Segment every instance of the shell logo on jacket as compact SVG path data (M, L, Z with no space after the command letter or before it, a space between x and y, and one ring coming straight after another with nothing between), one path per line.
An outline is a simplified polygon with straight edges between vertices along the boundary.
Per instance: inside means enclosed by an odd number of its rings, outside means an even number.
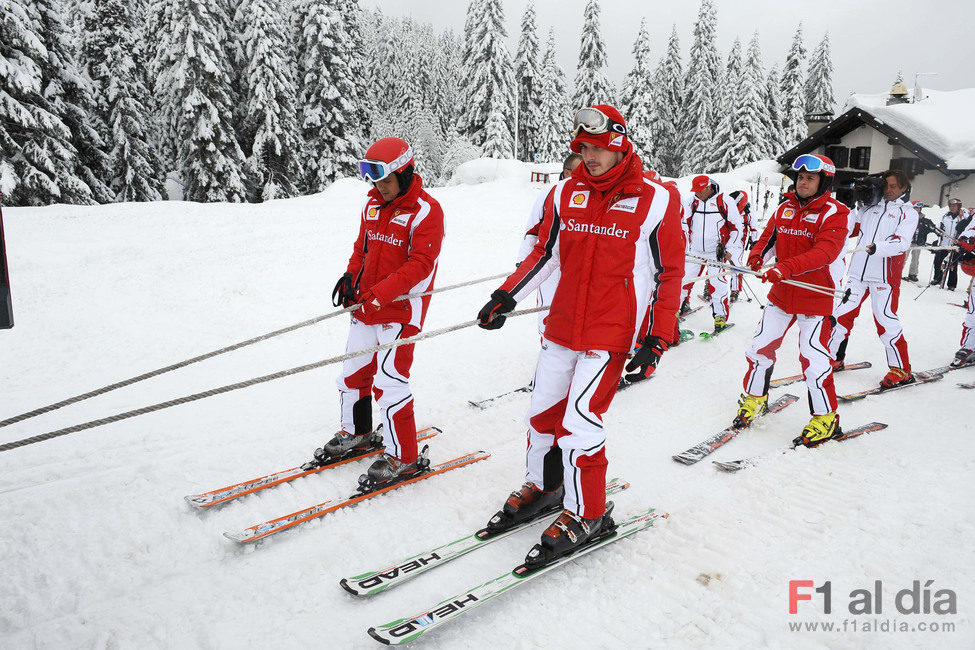
M561 273L545 325L545 338L579 352L594 350L629 353L639 334L649 307L649 331L669 341L675 330L684 265L685 242L681 223L682 209L678 191L644 178L640 158L631 152L619 165L627 165L619 180L600 191L584 177L576 174L558 183L546 196L536 246L501 288L519 302L557 270ZM575 201L578 196L586 197L581 203ZM624 208L612 209L624 201Z
M795 194L789 194L769 220L762 234L751 250L748 260L749 265L774 258L790 276L803 282L833 288L839 286L845 267L842 256L847 237L849 209L828 193L819 196L800 207ZM787 313L830 316L833 310L833 297L783 283L776 283L769 292L768 300Z
M353 275L358 299L370 291L379 302L382 308L367 315L358 310L353 314L356 319L368 325L400 323L420 331L429 305L430 296L401 301L393 300L401 295L426 292L433 288L444 233L443 212L438 202L422 189L422 179L416 173L407 192L388 203L383 203L383 199L375 189L370 190L362 215L359 233L346 271Z

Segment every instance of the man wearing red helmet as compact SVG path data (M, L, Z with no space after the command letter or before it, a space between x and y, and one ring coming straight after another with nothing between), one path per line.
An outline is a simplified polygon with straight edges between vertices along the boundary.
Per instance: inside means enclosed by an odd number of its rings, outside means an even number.
M957 352L951 365L956 367L966 365L975 364L975 283L970 283L967 301L967 312L963 324L960 348ZM959 248L958 253L959 264L963 272L975 278L975 219L973 219L965 231L961 233L958 244Z
M565 508L525 559L531 566L568 553L615 527L605 498L606 456L602 418L614 397L624 367L650 373L675 333L685 245L681 223L681 201L677 190L644 177L642 163L627 136L626 125L618 110L604 103L576 112L571 150L582 154L583 164L547 194L537 245L514 273L496 290L477 316L482 327L492 330L504 322L505 314L555 271L562 273L551 304L538 361L529 415L526 482L491 520L486 530L496 533ZM643 345L628 365L625 358L639 338ZM646 328L642 327L647 309L652 311Z
M851 256L845 287L849 292L849 300L837 305L834 315L836 323L830 342L830 350L835 357L834 368L839 369L843 367L849 335L864 299L870 294L876 328L886 351L889 371L881 381L881 389L913 382L906 340L897 313L901 280L907 253L918 225L918 212L909 204L910 182L902 170L889 170L882 175L887 183L881 200L858 211L853 220L854 226L850 237L858 237L856 248L861 250Z
M757 272L769 258L775 257L776 264L764 273L762 280L772 284L765 309L746 357L748 365L733 427L747 427L756 415L766 411L769 386L777 350L792 324L798 322L800 331L799 344L800 361L807 386L811 419L795 442L810 446L818 445L840 432L837 402L828 347L831 330L833 297L781 282L786 279L796 278L808 283L834 288L842 276L844 244L847 238L849 209L834 199L830 192L835 171L832 161L825 156L801 155L791 165L797 183L795 193L788 193L769 221L748 257L748 265Z
M704 174L693 178L691 188L694 194L684 216L688 243L688 255L723 262L738 262L743 251L744 241L744 220L736 202L721 193L717 183ZM715 333L726 327L730 311L730 293L729 280L724 277L707 280L712 306ZM696 259L688 259L685 266L684 277L688 279L698 276L708 267ZM693 284L685 284L682 294L681 309L686 309Z
M416 335L421 330L431 297L396 300L400 296L432 290L444 232L443 213L439 203L422 188L422 178L416 174L412 147L400 138L386 137L373 144L359 164L361 177L373 184L361 214L359 234L345 273L338 281L332 294L335 306L363 305L353 313L346 352L362 350ZM376 394L385 436L385 454L368 468L367 481L382 483L422 470L429 461L418 456L412 394L408 383L414 348L412 343L375 353L369 353L346 361L337 382L340 396L341 426L337 434L314 454L319 461L381 444L383 439L373 431L371 393Z

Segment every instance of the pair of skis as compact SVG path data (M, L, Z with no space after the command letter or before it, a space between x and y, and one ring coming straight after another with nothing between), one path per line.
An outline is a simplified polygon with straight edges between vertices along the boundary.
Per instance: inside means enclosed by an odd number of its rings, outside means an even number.
M599 536L571 554L557 559L538 568L530 568L523 564L510 571L469 590L442 601L414 615L394 620L368 629L368 634L377 641L389 645L399 645L409 643L472 610L488 601L512 590L554 569L578 558L650 527L660 518L667 518L667 514L658 514L653 507L618 523L615 529L603 536Z
M224 536L238 543L254 542L268 536L294 527L311 520L412 483L416 482L487 459L491 454L480 451L461 456L437 465L430 466L416 473L405 475L392 482L366 488L362 487L348 498L339 502L326 501L280 517L236 531L225 532ZM303 465L207 492L186 496L185 500L193 507L201 509L210 508L258 491L357 460L374 456L382 452L381 436L372 447L354 450L338 457L330 458L322 462L313 461ZM417 432L417 442L427 440L439 434L441 430L435 427L428 427Z
M747 467L754 466L774 454L763 454L761 455L739 460L727 461L711 461L717 468L729 472L736 472ZM887 424L876 422L871 423L842 432L839 436L835 436L824 443L839 442L860 436L864 434L869 433L887 428ZM781 450L777 453L784 454L802 447L801 443L797 444L794 440L792 445Z

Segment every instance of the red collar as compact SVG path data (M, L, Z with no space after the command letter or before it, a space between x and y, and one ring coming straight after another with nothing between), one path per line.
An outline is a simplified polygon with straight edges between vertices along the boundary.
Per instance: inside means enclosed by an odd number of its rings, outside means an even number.
M375 187L369 190L368 196L379 204L383 208L389 207L394 208L405 209L416 205L420 194L422 190L422 179L419 174L414 173L411 185L405 193L395 198L388 203L383 203L383 199L381 195Z
M795 193L787 193L786 196L787 201L792 205L789 205L799 211L817 211L825 205L831 197L831 192L826 192L822 194L801 206Z

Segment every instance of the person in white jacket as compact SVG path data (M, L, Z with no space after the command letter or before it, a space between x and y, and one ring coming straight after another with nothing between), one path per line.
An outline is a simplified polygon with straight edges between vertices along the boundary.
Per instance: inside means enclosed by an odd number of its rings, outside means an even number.
M534 248L538 240L538 234L543 218L543 206L552 186L548 186L545 191L540 192L531 210L525 229L525 233L519 249L516 266L521 264ZM546 307L550 305L559 281L560 274L557 270L541 284L537 291L537 307ZM570 153L563 162L563 168L558 180L569 177L575 169L582 161L582 155L575 153ZM544 336L545 323L548 313L547 311L540 311L537 317L537 325L540 336Z
M870 294L874 318L879 336L886 350L889 371L881 382L882 389L913 382L906 340L897 313L901 278L907 252L918 224L918 215L909 202L910 182L902 170L888 170L883 176L887 183L882 199L878 203L863 208L854 216L852 237L859 236L856 246L858 252L854 253L850 261L845 288L849 290L849 299L837 305L833 314L836 322L830 341L830 348L834 369L843 369L848 338L863 301Z
M938 226L945 234L940 236L938 246L948 247L953 245L955 239L959 236L961 231L960 227L964 225L966 221L962 207L962 201L956 198L948 202L949 211L944 214ZM950 250L940 250L935 253L934 262L934 276L930 285L941 285L944 281L946 288L953 291L957 285L957 256ZM947 257L947 268L942 267Z
M707 268L703 262L693 257L717 261L737 263L741 257L744 246L744 220L736 201L724 195L717 184L705 174L693 178L691 188L694 194L685 208L685 232L687 236L687 260L685 266L685 280L697 277ZM715 332L725 329L730 313L730 287L728 278L720 277L708 281L710 292ZM686 284L683 288L681 299L682 311L685 311L693 284Z
M961 347L957 352L951 365L955 367L975 364L975 281L969 285L968 297L966 303L966 315L962 326ZM975 277L975 218L959 236L959 259L962 270L967 274Z

